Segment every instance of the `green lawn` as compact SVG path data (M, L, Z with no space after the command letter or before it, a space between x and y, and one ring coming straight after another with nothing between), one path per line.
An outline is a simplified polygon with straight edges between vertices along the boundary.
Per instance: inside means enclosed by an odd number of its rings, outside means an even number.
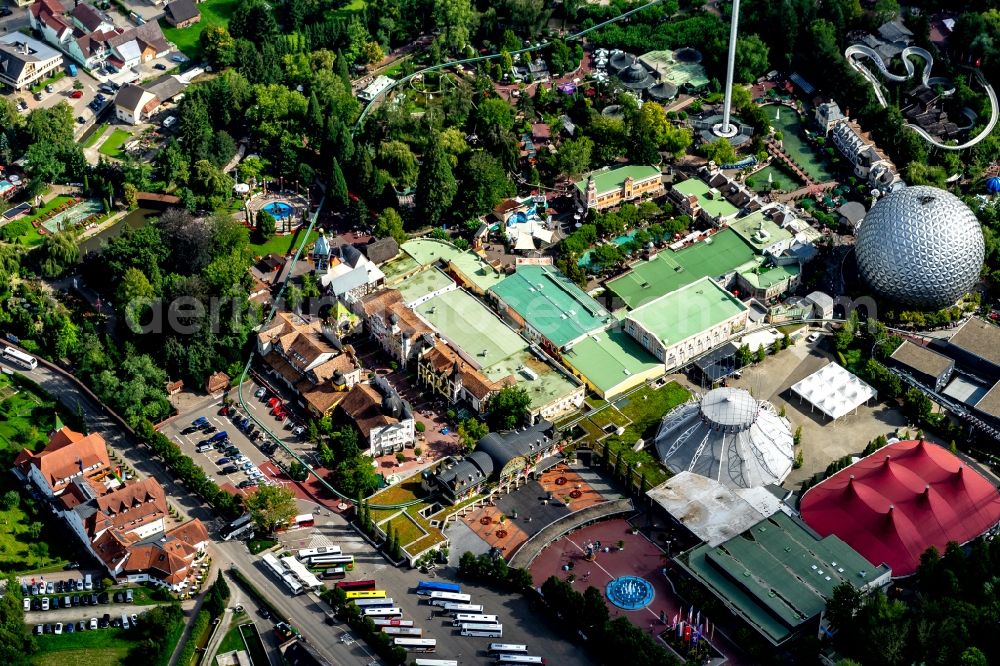
M126 637L126 631L109 628L97 631L75 632L71 634L35 636L35 640L39 650L31 657L31 663L37 666L63 666L75 663L90 666L117 666L123 663L132 644Z
M18 505L7 510L0 511L0 570L8 573L43 572L62 569L70 557L76 558L76 539L66 540L59 534L56 519L27 495L22 494L14 476L3 473L0 477L0 496L13 489L21 496ZM36 452L45 446L48 433L55 427L56 403L14 384L9 376L0 374L0 467L9 468L17 454L24 448Z
M43 91L45 86L53 83L66 76L66 72L62 70L59 70L50 77L38 83L30 88L31 92L36 93Z
M87 139L81 142L81 146L84 148L91 148L104 136L108 128L107 124L102 124L94 128L93 132L89 135Z
M245 650L245 646L239 628L239 620L234 619L233 623L218 647L217 654L224 654L228 652L239 650ZM241 616L242 620L246 616Z
M266 242L261 244L251 243L251 247L257 256L264 256L273 253L283 256L294 251L302 241L301 235L302 231L301 229L290 235L275 236ZM309 237L307 248L318 238L318 232L314 230Z
M251 554L258 554L276 545L277 541L273 539L261 538L256 538L248 541L248 548Z
M125 142L131 138L131 133L121 128L115 128L111 134L104 142L99 149L100 153L109 157L119 159L125 156L121 149Z
M174 28L165 22L161 23L162 30L167 40L175 44L179 50L192 59L197 59L200 55L200 34L209 27L218 26L228 27L230 18L240 0L206 0L198 5L201 16L201 21L195 25L182 29Z

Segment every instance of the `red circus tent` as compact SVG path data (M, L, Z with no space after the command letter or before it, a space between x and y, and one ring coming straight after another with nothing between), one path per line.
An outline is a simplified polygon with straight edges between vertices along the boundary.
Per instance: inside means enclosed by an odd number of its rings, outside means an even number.
M982 475L944 448L924 441L901 441L882 448L871 455L840 471L807 491L800 502L800 513L805 522L823 537L834 534L871 562L889 564L894 577L908 576L916 572L922 552L933 545L942 553L949 542L966 543L1000 523L1000 492Z

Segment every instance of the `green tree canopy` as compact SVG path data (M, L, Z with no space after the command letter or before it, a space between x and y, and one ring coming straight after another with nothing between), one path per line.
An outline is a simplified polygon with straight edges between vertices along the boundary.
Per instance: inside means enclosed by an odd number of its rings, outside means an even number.
M528 422L528 409L531 403L531 399L526 390L522 387L515 385L510 385L502 388L488 403L488 421L493 430L510 430L521 426Z
M262 533L271 534L279 527L288 524L297 513L297 509L292 491L281 486L264 485L259 487L256 491L245 499L245 506L256 526Z
M439 143L432 136L419 173L415 196L418 218L422 224L438 225L444 218L452 203L457 191L457 184L448 159Z

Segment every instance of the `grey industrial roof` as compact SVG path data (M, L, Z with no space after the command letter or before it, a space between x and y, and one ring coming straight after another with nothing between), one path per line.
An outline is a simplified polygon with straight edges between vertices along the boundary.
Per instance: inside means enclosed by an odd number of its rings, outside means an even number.
M780 500L763 487L748 489L731 489L719 482L696 473L685 471L646 492L648 496L702 541L713 547L741 534L780 509Z
M1000 366L1000 327L980 318L972 317L958 329L947 343L992 364Z
M953 367L954 361L944 355L908 341L904 341L893 353L890 358L899 363L919 372L936 378L940 377Z

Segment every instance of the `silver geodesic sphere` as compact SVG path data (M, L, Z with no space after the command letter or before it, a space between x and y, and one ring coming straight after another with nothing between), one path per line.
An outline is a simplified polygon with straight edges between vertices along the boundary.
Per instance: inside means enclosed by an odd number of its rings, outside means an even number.
M864 218L857 236L856 255L861 275L881 296L904 305L927 309L938 309L952 305L972 288L977 281L984 259L985 248L981 227L973 212L959 199L949 192L929 186L912 186L891 193L878 200Z

